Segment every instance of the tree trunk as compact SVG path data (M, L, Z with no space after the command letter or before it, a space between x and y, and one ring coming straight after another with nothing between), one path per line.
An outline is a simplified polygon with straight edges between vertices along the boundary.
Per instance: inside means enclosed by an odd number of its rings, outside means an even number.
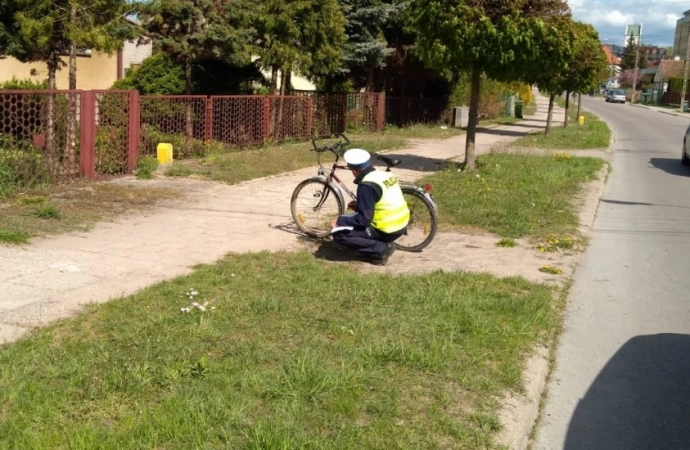
M51 176L55 176L57 169L57 160L55 140L56 105L54 92L47 95L46 127L45 134L45 140L46 158L48 163ZM47 60L48 76L48 90L52 91L56 90L56 74L59 62L59 55L57 51L52 51Z
M552 120L553 112L553 106L554 102L555 94L550 94L549 99L549 104L547 118L547 122L545 132L546 135L549 135L551 131Z
M564 123L564 127L565 129L568 125L569 115L569 105L570 95L570 91L566 91L565 111Z
M370 66L368 72L366 88L366 92L373 92L374 90L374 82L375 68L374 66Z
M78 168L76 164L76 125L78 110L78 99L76 94L69 94L68 105L67 128L67 139L65 151L66 158L69 162L69 168L72 173L77 172ZM77 44L72 40L69 45L69 83L68 90L77 90ZM72 3L70 11L70 24L76 24L77 20L77 13L76 4Z
M579 94L578 97L577 114L578 121L581 113L581 104L582 94Z
M288 70L285 79L285 95L290 95L292 87L291 83L292 79L292 70Z
M287 74L290 70L289 68L282 68L281 71L281 78L280 95L277 115L278 115L276 124L274 128L276 137L280 140L284 135L283 123L284 105L284 98L286 90Z
M285 95L286 89L287 73L288 69L282 69L281 72L281 84L280 88L279 93L281 96Z
M272 67L271 72L271 83L270 88L273 95L278 95L277 83L278 79L278 68L276 67Z
M187 157L190 154L192 149L193 129L192 114L192 102L190 98L186 98L185 105L186 105L185 114L185 147L184 152ZM187 57L185 65L185 71L186 85L185 92L187 96L190 96L192 92L192 62L191 57Z
M470 102L469 119L466 140L465 168L472 171L476 169L475 153L476 131L478 120L478 112L481 84L481 70L477 67L472 68L471 81L471 93Z

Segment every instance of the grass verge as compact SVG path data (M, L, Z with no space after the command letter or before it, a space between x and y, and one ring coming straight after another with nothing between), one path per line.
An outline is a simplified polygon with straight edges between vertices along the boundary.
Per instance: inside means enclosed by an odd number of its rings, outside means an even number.
M316 165L316 156L310 142L302 142L260 147L256 149L231 152L214 152L202 158L177 162L164 173L168 176L188 177L192 176L204 178L229 184L235 184L245 181L292 171ZM351 142L350 148L359 147L374 153L387 150L405 148L407 139L418 138L426 138L445 139L464 134L463 130L448 127L444 129L439 125L418 124L402 128L389 126L380 134L347 135ZM332 155L328 153L322 155L323 161L332 161Z
M365 274L346 267L323 264L308 253L232 254L216 265L198 267L191 275L152 286L133 296L91 308L79 317L35 331L31 336L0 348L0 448L149 448L318 449L371 448L409 449L432 448L493 448L492 439L499 426L494 410L505 389L520 389L525 354L537 342L550 341L559 324L553 288L516 278L498 279L486 274L444 273L396 277L380 274Z
M78 230L82 232L98 221L107 220L126 212L144 209L165 200L176 198L181 194L175 189L131 187L109 183L83 183L61 186L6 198L0 203L0 243L19 244L25 243L32 237Z
M578 158L557 154L550 156L507 154L494 153L480 156L477 160L478 171L474 172L459 172L453 168L427 176L417 183L430 183L433 187L433 194L439 206L440 223L447 225L484 229L507 238L533 237L539 239L547 237L553 241L555 236L576 234L578 221L577 208L573 200L581 190L582 184L595 178L605 161L597 158Z
M584 125L579 125L577 119L577 107L576 102L571 101L569 109L569 127L563 127L563 121L553 122L550 135L545 135L543 130L526 135L512 142L509 146L520 147L550 149L605 149L610 145L611 132L607 124L595 115L582 110L580 115L584 116ZM560 97L556 97L555 104L564 108L565 100Z

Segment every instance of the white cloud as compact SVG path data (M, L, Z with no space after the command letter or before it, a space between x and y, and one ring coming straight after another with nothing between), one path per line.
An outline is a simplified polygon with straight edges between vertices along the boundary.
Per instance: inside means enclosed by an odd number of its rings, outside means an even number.
M592 24L599 33L601 39L612 39L617 43L622 42L626 25L643 23L642 43L664 46L673 44L676 21L681 17L684 11L690 9L687 0L570 0L568 3L573 13L573 19Z

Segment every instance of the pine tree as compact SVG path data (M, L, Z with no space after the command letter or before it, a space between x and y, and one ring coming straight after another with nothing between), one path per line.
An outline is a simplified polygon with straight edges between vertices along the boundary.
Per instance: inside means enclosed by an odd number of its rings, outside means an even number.
M346 26L347 42L344 47L343 58L345 70L349 73L350 79L354 80L356 86L365 86L367 91L372 91L374 87L374 78L375 70L384 67L387 56L391 54L393 50L388 47L382 30L388 22L391 15L397 12L400 7L378 1L366 0L340 0L346 19Z
M626 44L623 56L621 59L620 65L621 71L624 71L635 68L636 57L638 58L638 62L637 67L640 69L646 68L647 64L646 54L640 53L638 57L636 55L638 47L633 36L630 36Z

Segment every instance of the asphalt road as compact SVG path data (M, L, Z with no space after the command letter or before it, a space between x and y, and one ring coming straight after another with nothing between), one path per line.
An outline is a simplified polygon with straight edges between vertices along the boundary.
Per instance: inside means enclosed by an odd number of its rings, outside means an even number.
M628 450L633 449L690 449L690 170L679 163L684 132L690 120L628 105L608 104L599 99L583 98L583 106L608 122L616 137L611 174L594 223L590 245L577 272L570 294L565 326L557 353L557 366L549 384L547 401L540 424L534 449Z

